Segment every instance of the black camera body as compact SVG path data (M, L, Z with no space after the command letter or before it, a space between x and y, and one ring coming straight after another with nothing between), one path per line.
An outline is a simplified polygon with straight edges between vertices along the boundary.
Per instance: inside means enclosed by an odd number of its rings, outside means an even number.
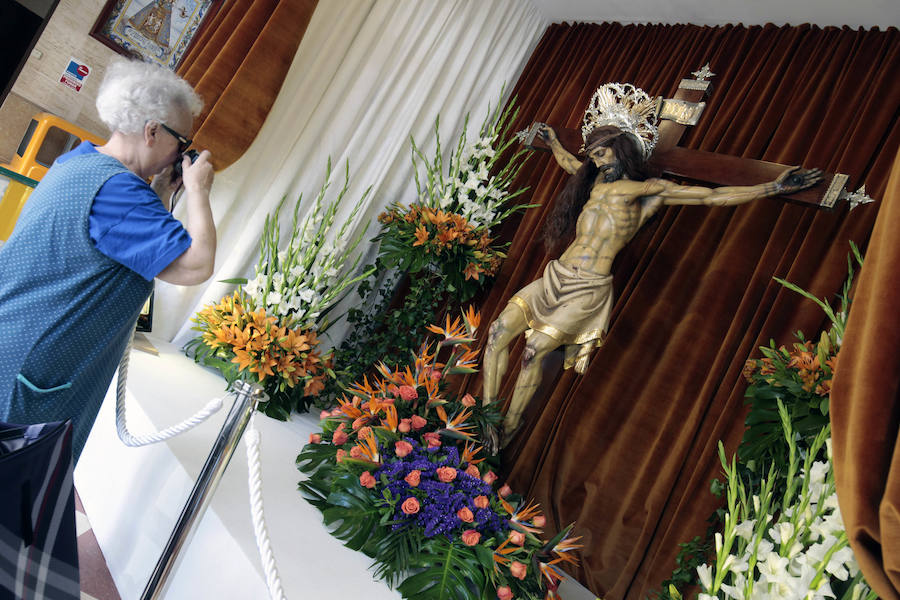
M183 176L183 172L182 162L184 156L188 156L192 164L196 161L199 156L199 152L193 149L189 149L182 154L178 155L173 166L173 173L172 175L173 181Z

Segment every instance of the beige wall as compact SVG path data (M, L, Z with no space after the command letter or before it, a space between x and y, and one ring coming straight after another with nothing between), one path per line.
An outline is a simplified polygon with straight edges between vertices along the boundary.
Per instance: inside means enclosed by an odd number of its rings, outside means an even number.
M105 3L105 0L60 0L57 7L14 84L11 92L0 108L0 161L9 162L33 112L47 111L66 119L104 138L109 132L99 119L94 106L97 90L104 74L106 64L116 53L88 35ZM77 92L58 82L67 65L71 56L82 61L92 69L81 91Z

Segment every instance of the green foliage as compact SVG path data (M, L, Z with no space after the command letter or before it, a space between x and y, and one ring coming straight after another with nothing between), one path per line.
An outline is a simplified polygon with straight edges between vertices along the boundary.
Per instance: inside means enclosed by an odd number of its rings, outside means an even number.
M474 597L478 597L485 586L485 578L474 550L456 541L452 542L443 537L439 536L427 541L422 547L422 552L413 556L410 562L411 571L417 572L403 581L397 589L405 598L414 598L418 600L469 600Z

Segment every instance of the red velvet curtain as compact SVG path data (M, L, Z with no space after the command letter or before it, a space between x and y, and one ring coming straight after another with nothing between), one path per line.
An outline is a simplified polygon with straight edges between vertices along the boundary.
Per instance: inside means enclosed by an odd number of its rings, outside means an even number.
M715 445L721 439L732 453L742 437L744 417L742 367L771 337L778 343L792 343L795 330L816 334L827 322L819 307L782 287L771 277L782 276L821 297L833 298L845 278L849 240L865 248L880 204L828 211L769 198L734 208L668 207L647 224L620 254L614 266L615 305L606 344L596 352L584 377L560 370L561 351L548 359L544 384L526 413L524 430L504 453L505 468L513 487L539 500L556 529L574 521L584 539L583 566L577 577L605 599L643 598L673 571L679 543L703 534L717 501L709 492L709 481L720 474ZM515 87L521 109L515 128L520 131L537 119L555 126L578 127L594 88L609 81L630 82L655 95L673 96L680 80L709 61L716 85L700 123L688 131L682 146L845 173L883 203L889 169L900 145L900 36L897 29L864 31L816 27L558 25L549 27ZM550 257L536 240L545 218L567 177L548 153L534 153L518 183L531 186L531 201L543 203L509 226L510 256L481 309L485 327L499 314L512 294L539 276ZM524 342L514 344L500 396L510 397ZM481 383L476 376L466 386L479 392Z
M210 149L216 169L224 168L241 156L254 139L276 98L314 11L318 0L223 0L217 13L211 16L178 67L178 73L194 86L205 102L205 107L197 122L194 137L198 147Z

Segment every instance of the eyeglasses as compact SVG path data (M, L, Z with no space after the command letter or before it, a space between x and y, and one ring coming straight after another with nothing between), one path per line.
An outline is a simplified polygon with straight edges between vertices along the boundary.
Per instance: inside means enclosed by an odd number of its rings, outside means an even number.
M165 124L160 122L159 125L171 135L177 139L179 143L178 148L178 153L184 153L191 144L193 140L180 134Z

